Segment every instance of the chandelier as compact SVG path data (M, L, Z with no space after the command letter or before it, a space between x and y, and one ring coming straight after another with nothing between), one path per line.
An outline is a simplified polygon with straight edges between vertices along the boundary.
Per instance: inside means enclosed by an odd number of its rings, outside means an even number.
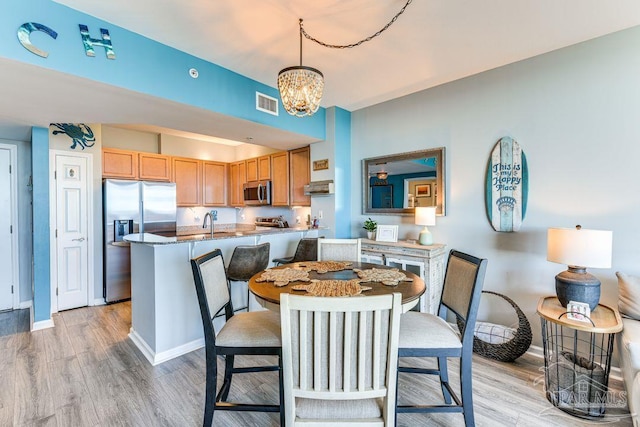
M357 42L345 45L338 45L328 44L312 37L303 29L303 20L299 18L300 54L300 64L297 66L291 66L283 69L279 72L277 82L280 95L285 110L290 114L298 117L311 116L318 110L322 98L324 86L324 76L318 69L302 65L302 36L304 35L307 39L327 48L342 49L355 47L378 36L393 24L397 19L405 10L412 0L407 0L405 4L397 14L381 29L374 34Z
M300 31L300 65L285 68L278 73L278 87L283 105L286 111L290 114L299 117L309 116L314 114L318 110L322 97L324 85L324 81L323 74L318 70L311 67L302 66L302 34L303 36L302 24L303 20L299 19Z

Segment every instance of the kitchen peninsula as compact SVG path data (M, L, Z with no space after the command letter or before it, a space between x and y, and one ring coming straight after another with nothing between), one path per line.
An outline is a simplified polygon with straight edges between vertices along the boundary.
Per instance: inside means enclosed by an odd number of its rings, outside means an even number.
M131 243L131 301L132 313L130 338L153 366L204 346L204 340L201 320L190 263L190 259L220 248L227 263L235 247L241 245L254 245L270 242L270 259L289 255L294 252L298 241L304 237L318 237L318 230L305 227L297 228L274 228L236 231L230 230L214 233L213 238L209 233L172 237L165 237L147 233L141 234L130 234L124 238Z

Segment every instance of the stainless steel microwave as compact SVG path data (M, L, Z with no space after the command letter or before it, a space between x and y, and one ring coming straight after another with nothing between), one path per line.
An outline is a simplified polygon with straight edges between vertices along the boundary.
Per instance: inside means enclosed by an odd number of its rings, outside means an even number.
M243 184L243 193L244 201L245 205L271 205L271 181L254 181Z

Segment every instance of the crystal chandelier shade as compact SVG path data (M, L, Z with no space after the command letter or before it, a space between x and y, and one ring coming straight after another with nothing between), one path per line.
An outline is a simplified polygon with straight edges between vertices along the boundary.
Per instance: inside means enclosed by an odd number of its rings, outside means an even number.
M323 42L309 35L303 28L303 20L299 18L299 52L300 56L299 66L293 66L282 69L279 73L277 80L278 88L283 106L288 113L297 117L311 116L319 109L324 87L324 78L322 73L315 68L302 66L302 43L303 35L309 40L326 48L343 49L356 47L377 37L390 27L406 9L413 0L407 0L405 4L401 9L385 26L375 33L357 42L344 45L336 45Z
M311 116L318 110L323 95L324 81L323 74L317 69L300 65L296 66L288 67L280 71L277 81L281 99L285 110L290 114L298 117Z

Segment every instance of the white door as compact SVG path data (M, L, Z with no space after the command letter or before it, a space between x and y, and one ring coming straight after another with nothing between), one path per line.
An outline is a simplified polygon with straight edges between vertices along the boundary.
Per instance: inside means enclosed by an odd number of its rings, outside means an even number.
M82 157L56 155L56 226L57 290L57 310L64 310L88 305L89 268L88 249L89 245L88 190L88 158Z
M13 309L13 282L15 275L13 270L15 253L13 253L12 226L12 194L11 175L10 171L11 165L11 154L9 149L0 149L0 273L0 310Z

